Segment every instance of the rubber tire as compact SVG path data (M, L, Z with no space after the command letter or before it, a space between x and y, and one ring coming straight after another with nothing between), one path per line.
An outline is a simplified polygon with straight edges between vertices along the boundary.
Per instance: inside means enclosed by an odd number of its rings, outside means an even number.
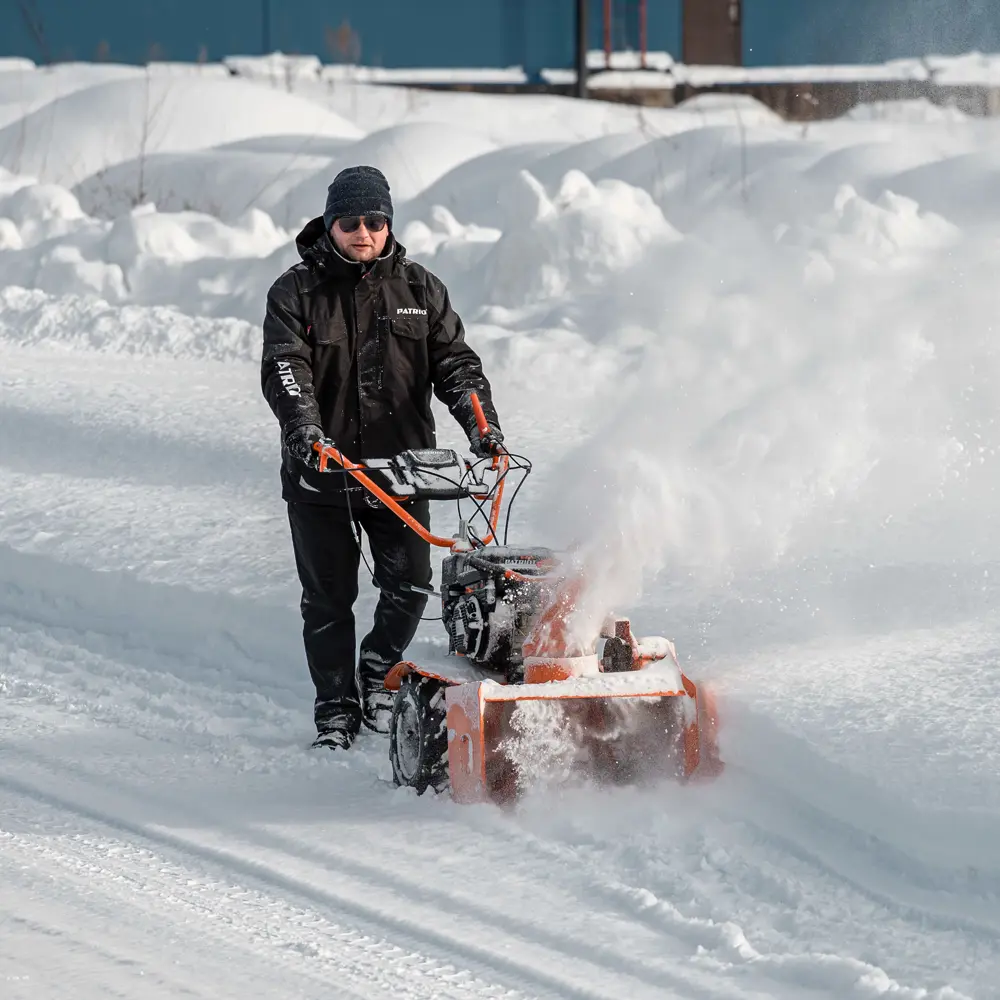
M394 700L390 731L390 757L395 785L403 787L413 787L421 796L429 787L440 793L449 786L445 686L442 682L412 673L404 678ZM410 747L403 746L402 741L407 730L410 730Z

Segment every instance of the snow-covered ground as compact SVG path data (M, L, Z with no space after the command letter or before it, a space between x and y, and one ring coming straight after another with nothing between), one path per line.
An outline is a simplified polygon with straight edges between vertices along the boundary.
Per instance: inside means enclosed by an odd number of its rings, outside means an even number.
M916 103L872 107L823 125L787 125L753 102L703 99L674 112L547 98L435 94L304 78L271 83L228 78L215 67L153 72L113 66L8 67L0 86L0 997L318 997L791 1000L1000 998L1000 687L997 260L1000 255L1000 125ZM639 632L672 634L690 675L712 680L722 694L724 777L709 785L530 796L511 813L393 789L384 740L365 734L350 756L309 753L311 696L300 647L295 574L277 482L277 430L258 388L259 326L266 287L295 257L290 241L340 165L365 161L384 167L394 188L401 241L449 283L493 382L508 439L537 465L513 515L516 539L575 548L593 569L592 601L632 614ZM437 650L442 638L428 622L414 653ZM461 444L445 415L441 439Z

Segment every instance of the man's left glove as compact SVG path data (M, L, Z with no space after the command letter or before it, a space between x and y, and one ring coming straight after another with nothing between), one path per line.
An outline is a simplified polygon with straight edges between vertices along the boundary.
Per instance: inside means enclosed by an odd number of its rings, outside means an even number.
M325 440L322 429L317 425L308 424L296 427L285 436L284 443L284 448L289 458L312 470L319 470L320 457L314 446L317 442L330 443Z
M470 448L474 456L480 459L490 458L500 455L503 450L501 446L504 440L504 436L501 430L490 425L487 435L480 435L478 428L474 429L470 442Z

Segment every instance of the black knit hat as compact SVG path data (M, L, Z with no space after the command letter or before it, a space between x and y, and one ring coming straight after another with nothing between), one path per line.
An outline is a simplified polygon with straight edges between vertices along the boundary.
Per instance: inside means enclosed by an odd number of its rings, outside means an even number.
M387 216L391 227L393 211L389 185L384 175L375 167L362 165L343 169L335 178L328 190L328 196L323 218L328 232L336 219L343 216L361 216L374 213L381 213Z

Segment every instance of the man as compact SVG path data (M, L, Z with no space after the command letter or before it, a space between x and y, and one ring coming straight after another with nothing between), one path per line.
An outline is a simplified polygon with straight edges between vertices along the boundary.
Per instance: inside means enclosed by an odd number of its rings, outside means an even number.
M319 473L319 446L333 444L353 461L392 456L408 449L435 447L431 390L462 425L477 456L495 454L503 437L479 357L465 342L463 326L440 279L409 259L392 233L393 208L387 179L374 167L360 166L342 170L330 185L324 215L309 222L296 239L302 261L285 272L270 289L263 328L262 389L280 424L282 443L282 492L287 504L297 570L302 586L301 610L306 657L315 687L316 747L348 749L363 723L380 733L388 732L392 696L382 686L386 674L412 639L425 606L431 579L429 546L342 470ZM363 638L357 661L353 607L358 594L360 530L367 533L380 594L371 631ZM477 392L492 430L480 440L470 399ZM424 525L430 525L427 501L408 504L409 511Z

